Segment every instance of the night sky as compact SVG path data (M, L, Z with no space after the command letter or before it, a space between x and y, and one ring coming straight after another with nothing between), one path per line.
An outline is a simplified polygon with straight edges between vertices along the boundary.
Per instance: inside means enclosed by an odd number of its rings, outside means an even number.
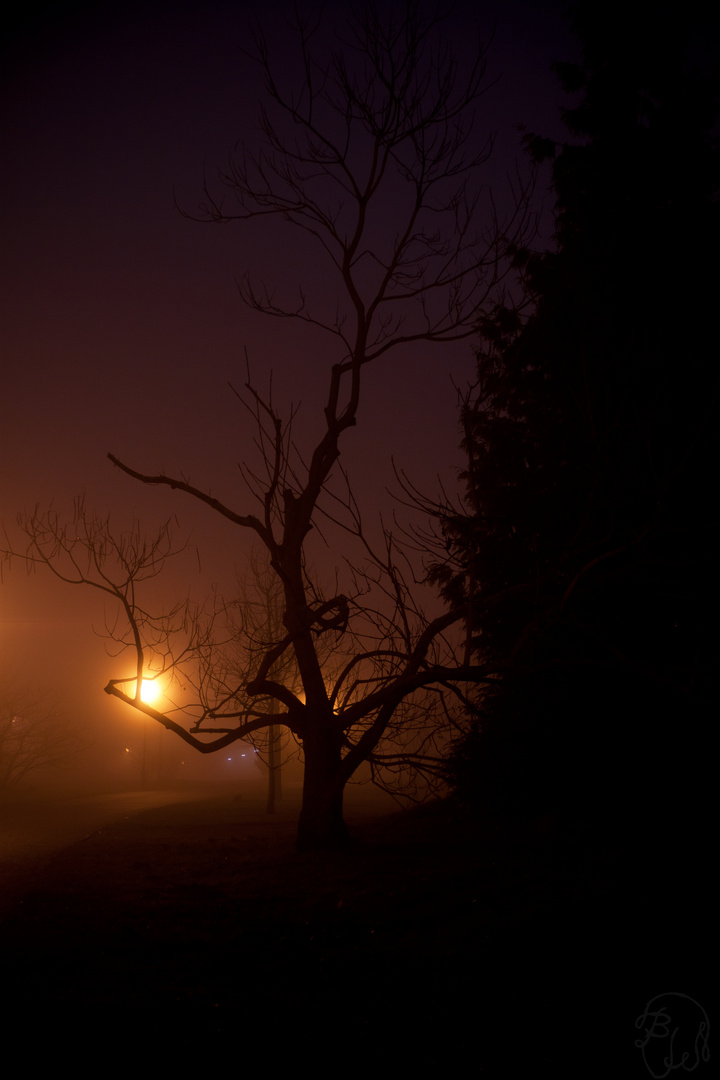
M327 344L316 334L301 335L293 324L263 319L242 306L235 282L247 269L264 281L323 287L322 272L278 225L216 227L184 219L175 203L193 213L202 197L203 172L216 191L215 175L238 139L253 141L259 83L256 70L243 55L251 13L259 10L273 28L287 15L287 4L211 3L58 6L5 34L2 69L2 308L0 326L0 439L1 449L0 516L6 524L37 504L69 513L73 498L84 491L87 505L122 525L137 517L150 528L173 513L200 549L204 576L230 588L245 549L237 531L179 494L139 486L108 463L108 451L142 471L182 474L242 512L251 508L236 465L249 453L253 431L227 384L243 385L246 348L259 389L266 389L271 369L277 405L302 402L297 431L307 450L327 391ZM369 515L391 504L383 492L392 482L391 458L431 495L440 476L449 490L456 489L459 454L455 383L463 385L473 372L471 345L400 354L384 367L369 371L358 426L345 440L342 460ZM89 717L100 744L116 747L125 727L138 723L101 692L107 676L119 673L91 626L102 627L102 608L92 594L58 585L45 574L28 579L17 567L0 588L0 656L4 673L48 689ZM481 132L497 131L496 153L487 178L500 193L522 153L517 125L562 138L559 110L562 99L549 63L576 55L558 3L460 4L450 26L458 41L468 43L472 25L493 36L488 75L499 80L482 100Z

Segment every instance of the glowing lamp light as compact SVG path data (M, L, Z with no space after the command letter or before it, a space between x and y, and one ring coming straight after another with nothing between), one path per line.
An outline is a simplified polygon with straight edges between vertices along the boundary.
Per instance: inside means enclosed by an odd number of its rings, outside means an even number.
M159 698L161 691L159 683L155 680L143 680L141 686L141 700L147 704L151 704Z

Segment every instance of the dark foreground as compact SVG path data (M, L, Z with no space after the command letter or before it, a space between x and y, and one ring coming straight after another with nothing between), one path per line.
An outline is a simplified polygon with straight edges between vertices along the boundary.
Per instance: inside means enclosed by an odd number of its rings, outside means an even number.
M270 818L228 797L146 810L96 833L58 855L0 924L4 1029L26 1065L52 1063L103 1073L130 1064L144 1073L160 1066L270 1074L291 1068L327 1075L379 1069L384 1074L529 1076L541 1068L553 1076L649 1076L635 1022L651 999L666 992L685 995L709 1011L708 881L696 857L645 836L613 844L584 835L562 836L548 822L499 831L471 822L448 803L358 824L353 848L341 854L296 853L292 814ZM696 1076L709 1076L712 1065L701 1060Z

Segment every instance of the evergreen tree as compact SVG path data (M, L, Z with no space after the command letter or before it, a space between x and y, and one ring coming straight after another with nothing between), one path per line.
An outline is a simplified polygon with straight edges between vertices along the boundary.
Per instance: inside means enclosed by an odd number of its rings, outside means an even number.
M573 22L583 47L581 63L556 65L564 87L578 102L563 115L572 140L560 146L535 136L526 141L535 160L551 158L556 207L556 246L550 254L517 253L532 314L523 322L506 310L485 325L475 390L464 411L467 513L442 522L457 564L434 569L446 597L472 601L474 646L500 673L495 688L482 699L478 728L450 762L450 776L461 791L506 812L560 812L576 818L640 815L665 807L674 815L695 814L706 785L705 767L717 620L715 414L718 378L712 321L717 292L718 193L717 84L688 67L677 26L653 16L653 32L619 34L610 14L585 4Z

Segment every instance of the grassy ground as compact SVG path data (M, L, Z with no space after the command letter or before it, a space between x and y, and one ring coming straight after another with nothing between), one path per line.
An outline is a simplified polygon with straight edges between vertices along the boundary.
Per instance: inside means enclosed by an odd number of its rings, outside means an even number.
M635 1044L635 1019L652 995L671 989L702 997L702 928L691 924L682 889L667 887L671 876L629 846L558 834L549 823L498 831L469 820L449 802L359 823L354 844L346 853L298 854L294 848L294 815L268 816L226 798L147 811L95 834L58 857L0 927L0 957L8 999L2 1013L7 1031L26 1030L36 1050L89 1065L97 1053L102 1064L121 1056L146 1063L244 1067L253 1059L274 1071L311 1059L321 1072L360 1067L427 1072L466 1070L516 1077L550 1065L555 1076L611 1075L599 1061L616 1063L618 1076L648 1076Z

